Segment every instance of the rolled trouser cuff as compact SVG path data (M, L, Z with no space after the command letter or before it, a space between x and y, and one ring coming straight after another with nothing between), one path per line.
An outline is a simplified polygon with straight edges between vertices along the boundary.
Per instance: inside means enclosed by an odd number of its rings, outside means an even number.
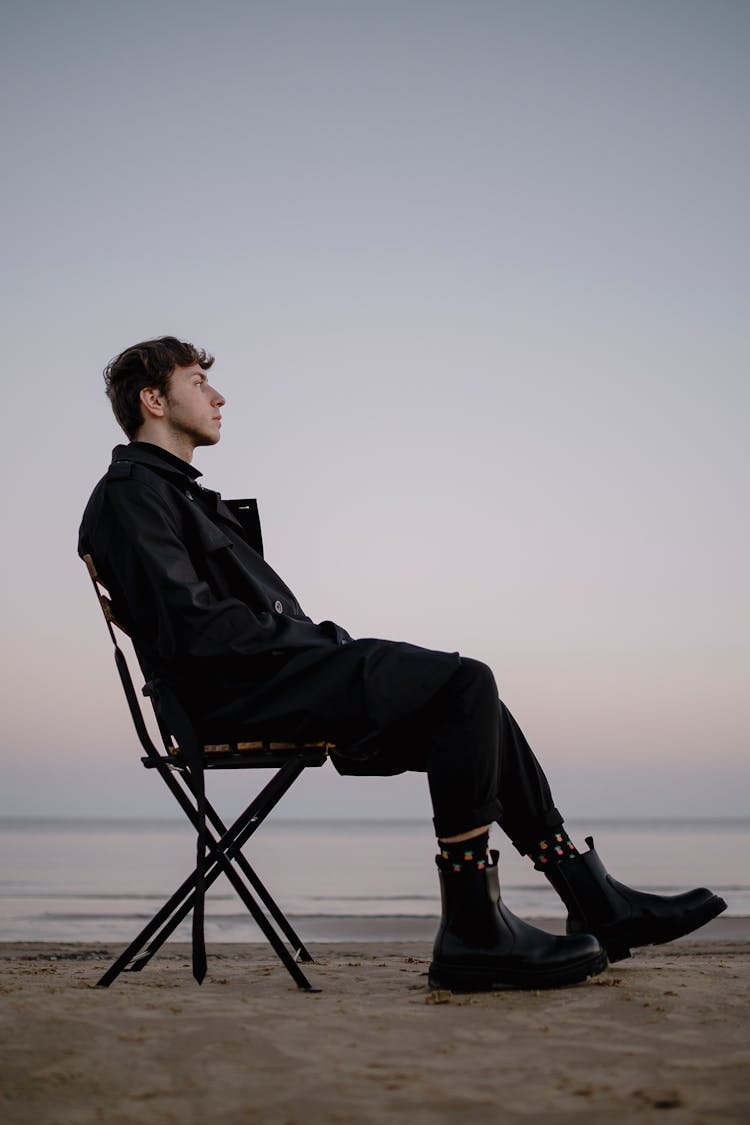
M507 818L499 817L499 823L511 840L514 846L520 854L525 856L530 854L538 843L542 839L552 830L559 828L564 823L564 818L556 807L537 813L532 822L516 827L507 823Z
M433 817L433 822L437 838L442 839L461 835L472 830L482 828L500 819L502 812L502 805L498 799L493 799L482 805L465 811L453 810L448 814Z

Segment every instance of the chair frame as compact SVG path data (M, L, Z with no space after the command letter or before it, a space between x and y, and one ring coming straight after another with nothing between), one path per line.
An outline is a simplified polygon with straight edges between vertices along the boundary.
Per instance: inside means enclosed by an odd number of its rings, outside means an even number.
M147 680L141 691L150 700L165 750L160 752L151 738L126 657L116 637L115 626L127 637L128 633L114 616L111 600L91 555L83 556L114 647L115 662L137 736L146 755L140 759L145 767L157 771L197 832L197 865L97 983L106 988L124 971L141 971L185 917L193 911L193 973L200 984L205 974L206 962L203 929L203 894L223 872L244 905L299 989L317 993L298 963L314 961L311 954L241 850L305 769L324 765L333 746L330 742L301 743L254 741L200 743L187 715L165 683ZM228 828L205 795L204 771L219 769L266 769L270 767L277 771Z

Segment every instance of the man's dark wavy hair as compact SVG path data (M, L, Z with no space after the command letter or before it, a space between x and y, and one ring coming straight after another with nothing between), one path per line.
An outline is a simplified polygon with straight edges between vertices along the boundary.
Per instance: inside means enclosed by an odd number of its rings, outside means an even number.
M109 363L104 370L105 387L117 421L131 441L143 423L143 418L139 395L142 388L151 387L168 397L169 378L175 367L186 367L198 364L204 370L208 370L214 362L214 358L194 345L171 336L166 336L130 346Z

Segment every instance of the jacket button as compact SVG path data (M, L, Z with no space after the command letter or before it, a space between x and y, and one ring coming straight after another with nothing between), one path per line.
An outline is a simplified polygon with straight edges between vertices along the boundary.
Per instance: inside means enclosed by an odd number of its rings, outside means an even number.
M279 600L274 601L274 609L277 613L281 614L283 611L283 603Z

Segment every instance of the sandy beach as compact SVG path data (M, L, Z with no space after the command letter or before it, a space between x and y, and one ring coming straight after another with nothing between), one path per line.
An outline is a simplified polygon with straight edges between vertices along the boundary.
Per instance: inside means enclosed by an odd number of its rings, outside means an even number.
M701 938L646 950L583 985L560 991L463 996L429 991L426 975L431 945L423 941L319 944L312 947L316 961L309 972L320 993L300 993L264 945L211 945L207 980L199 988L190 977L189 947L170 943L143 972L122 975L109 990L94 985L119 947L22 943L0 945L2 1008L2 1119L10 1125L88 1123L244 1123L425 1122L668 1122L672 1125L709 1125L750 1120L750 1046L747 1021L750 954L746 919L730 919Z

